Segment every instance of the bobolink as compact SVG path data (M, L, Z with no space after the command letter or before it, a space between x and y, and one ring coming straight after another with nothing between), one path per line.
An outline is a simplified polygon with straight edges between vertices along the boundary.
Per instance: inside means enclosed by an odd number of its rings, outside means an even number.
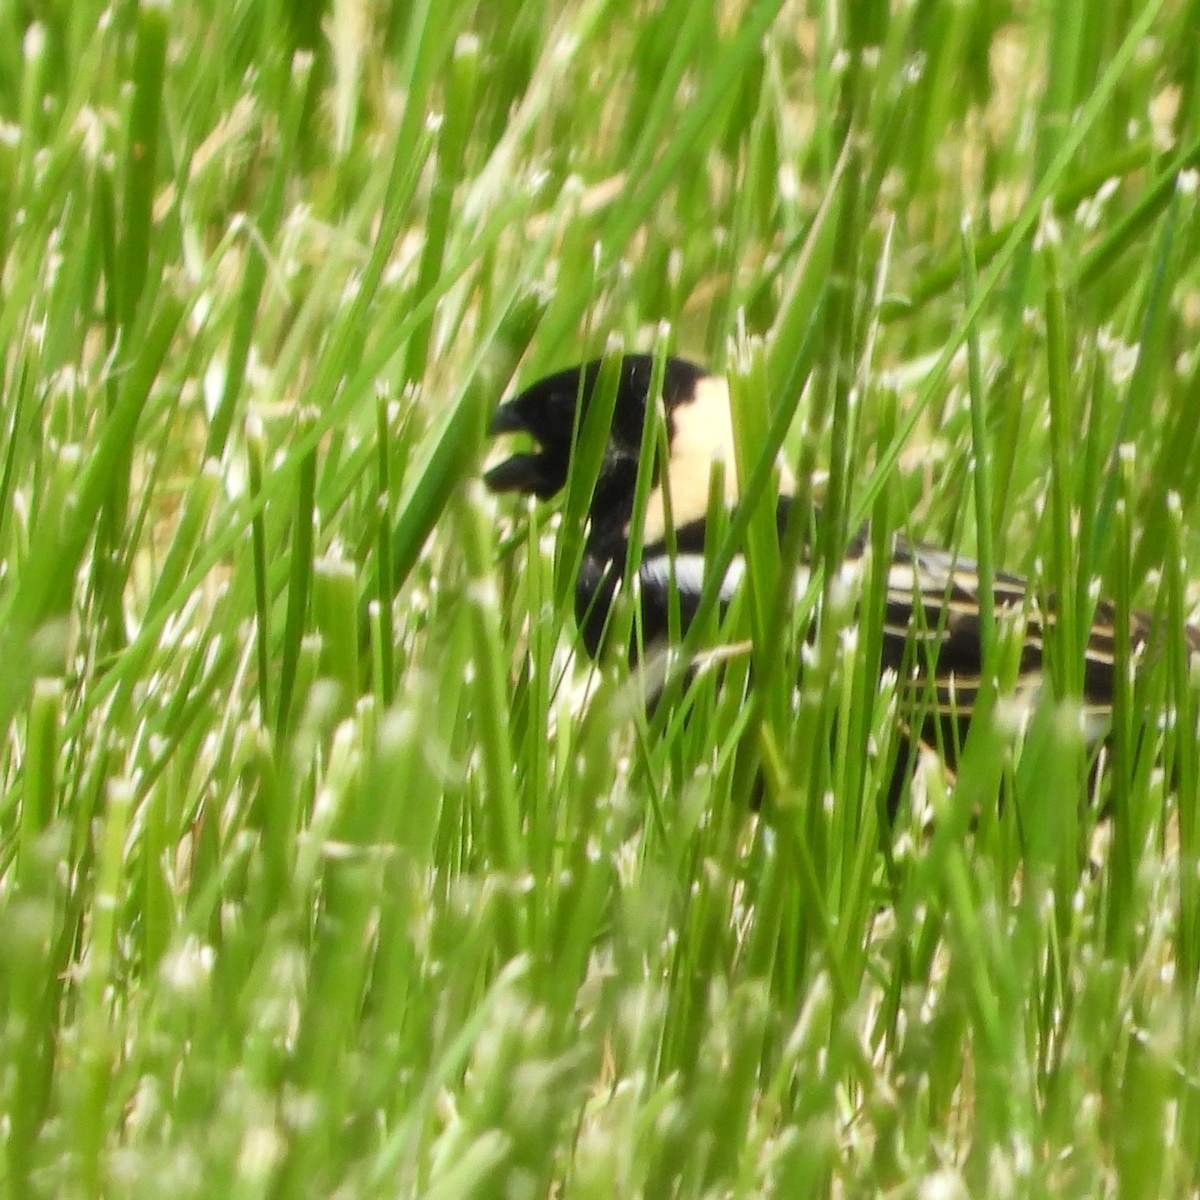
M633 586L646 648L667 638L672 581L676 590L681 633L696 614L704 577L705 533L712 463L719 458L725 463L725 503L732 509L738 499L729 390L726 381L679 357L665 360L662 385L667 444L668 504L663 497L662 465L656 462L642 531L643 553ZM980 683L983 650L977 566L967 558L896 535L891 539L880 667L901 672L919 715L905 715L905 731L940 744L949 755L961 742ZM631 354L621 359L613 417L589 511L586 541L575 591L576 616L584 643L591 656L598 657L626 562L653 361L651 355ZM485 473L485 484L494 492L519 492L549 499L565 488L575 440L600 377L600 359L544 378L498 408L491 424L491 435L528 433L537 445L531 452L514 454ZM1089 740L1103 736L1115 691L1115 606L1102 600L1096 606L1083 662L1082 689ZM1024 576L996 571L993 578L994 611L1025 614L1017 692L1032 698L1041 684L1044 619ZM1152 653L1154 627L1147 613L1130 613L1130 657L1136 664ZM790 475L781 464L777 519L781 537L792 506ZM721 585L720 603L729 603L746 570L742 558L734 558ZM847 549L848 562L860 557L868 539L861 532ZM1190 651L1200 653L1200 629L1188 626L1185 633ZM800 563L797 594L807 585L810 567Z

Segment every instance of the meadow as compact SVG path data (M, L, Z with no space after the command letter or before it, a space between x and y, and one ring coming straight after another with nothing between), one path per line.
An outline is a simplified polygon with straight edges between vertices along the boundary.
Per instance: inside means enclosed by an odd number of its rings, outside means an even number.
M16 1197L597 1197L1177 1197L1200 1194L1200 683L1181 630L1200 610L1200 0L721 0L409 0L9 1L0 5L0 1195ZM489 415L503 397L553 369L620 349L679 353L729 373L752 454L746 514L713 537L753 567L725 627L695 637L747 647L654 710L618 655L593 665L579 650L570 603L582 512L491 497L480 484ZM1031 594L1060 598L1042 703L1027 725L1010 719L1020 623L985 610L989 715L974 724L953 776L924 754L888 818L899 679L877 675L883 564L896 531L1031 577ZM1122 669L1107 749L1090 763L1078 706L1081 640L1098 596L1155 614L1163 646L1137 677ZM812 595L781 606L768 470L777 449L820 507ZM871 554L858 586L835 587L846 540L869 520Z

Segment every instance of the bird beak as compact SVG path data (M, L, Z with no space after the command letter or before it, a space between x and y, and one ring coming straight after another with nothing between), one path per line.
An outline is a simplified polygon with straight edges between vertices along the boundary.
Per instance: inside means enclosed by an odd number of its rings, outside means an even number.
M503 493L517 491L527 493L540 494L543 487L543 474L540 468L541 456L536 454L516 454L504 460L484 473L483 479L487 488L494 493Z
M501 404L494 414L487 430L490 436L497 436L502 434L520 432L529 432L528 427L517 406L511 403Z
M510 456L489 469L483 475L485 486L494 493L520 492L545 498L559 489L551 484L547 472L549 455L539 447L534 452L518 453ZM496 411L489 426L489 436L496 436L517 433L531 433L527 421L515 404L503 404Z

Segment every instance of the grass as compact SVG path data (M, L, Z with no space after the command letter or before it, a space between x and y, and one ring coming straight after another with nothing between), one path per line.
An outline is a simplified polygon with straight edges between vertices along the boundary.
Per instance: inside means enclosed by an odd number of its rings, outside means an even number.
M1199 684L1180 630L1196 606L1200 493L1196 3L747 3L285 4L78 3L0 6L0 723L0 1193L15 1196L935 1196L1176 1197L1200 1190ZM488 413L519 381L620 346L677 350L732 373L750 501L737 521L713 523L714 566L745 545L752 584L720 635L752 646L648 717L625 666L579 661L568 594L586 496L572 494L563 517L491 500L477 483ZM1046 645L1053 691L1026 730L1007 719L1021 631L1001 616L988 631L992 719L974 722L954 786L923 760L892 824L885 811L897 683L877 676L886 538L896 530L952 546L1064 598ZM1079 732L1080 647L1098 595L1155 612L1165 632L1159 657L1118 689L1109 754L1096 775ZM848 535L870 517L872 554L860 580L827 590L813 643L781 586L799 541L763 536L776 447L823 506L813 560L832 581ZM760 773L766 806L755 818L747 800Z

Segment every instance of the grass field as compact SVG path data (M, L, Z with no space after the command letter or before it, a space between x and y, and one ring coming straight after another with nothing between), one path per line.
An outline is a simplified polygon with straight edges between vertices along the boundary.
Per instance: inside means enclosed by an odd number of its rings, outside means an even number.
M0 1191L18 1197L1087 1197L1182 1197L1200 1191L1200 689L1180 629L1200 602L1200 362L1200 0L858 0L375 2L9 2L0 11ZM578 660L569 592L580 518L493 500L479 486L488 414L504 394L550 370L619 347L675 351L731 371L751 463L781 444L805 491L824 500L816 556L831 572L851 531L870 517L876 554L857 593L829 589L800 690L793 687L807 618L772 604L780 552L755 516L723 537L749 554L751 584L723 636L752 646L650 717L625 666ZM891 530L952 546L1064 597L1047 645L1055 687L1025 731L1004 718L1021 631L987 614L995 716L974 725L954 784L927 758L890 825L882 814L897 681L878 682L879 630L853 616L877 600ZM1097 777L1079 732L1080 642L1097 595L1155 612L1166 634L1159 659L1118 691L1111 748Z

